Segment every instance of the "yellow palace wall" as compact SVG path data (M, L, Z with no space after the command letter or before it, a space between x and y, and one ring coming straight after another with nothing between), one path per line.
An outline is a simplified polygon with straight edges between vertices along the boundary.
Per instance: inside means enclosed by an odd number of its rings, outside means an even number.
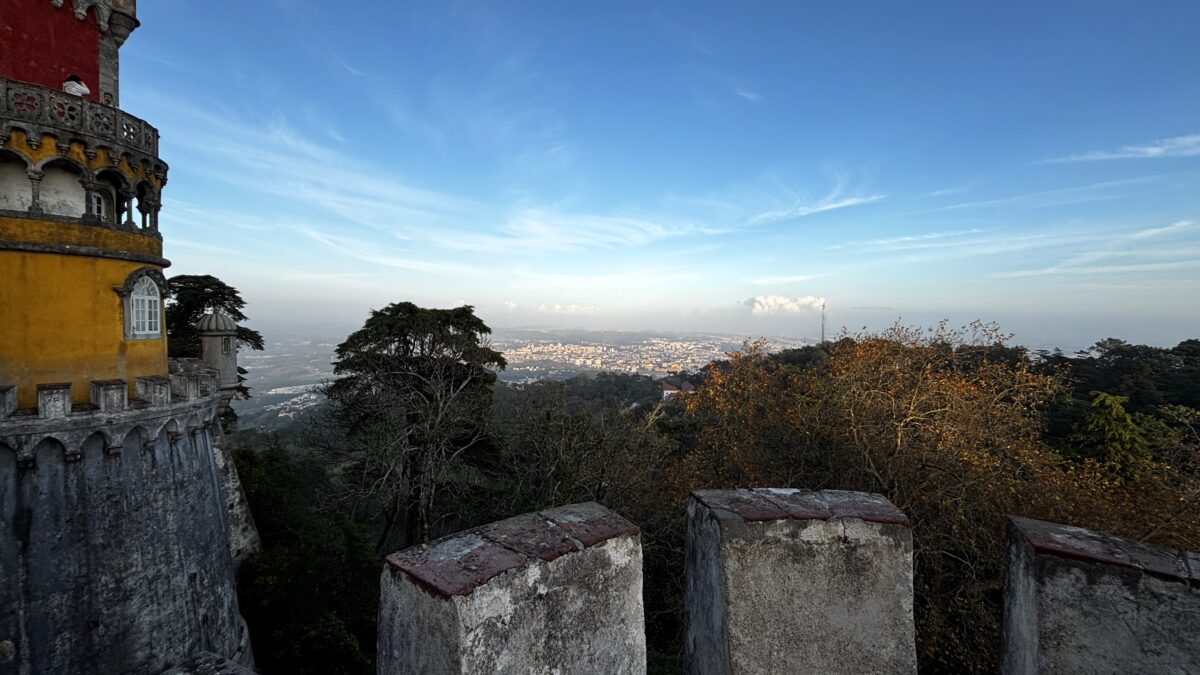
M162 268L145 262L79 255L0 249L0 386L17 385L19 407L36 407L36 384L71 382L74 402L88 402L90 380L120 378L133 387L135 377L167 374L166 339L124 339L123 300L113 288L122 286L131 272L143 267ZM0 240L78 245L158 256L161 251L161 239L84 224L0 216Z

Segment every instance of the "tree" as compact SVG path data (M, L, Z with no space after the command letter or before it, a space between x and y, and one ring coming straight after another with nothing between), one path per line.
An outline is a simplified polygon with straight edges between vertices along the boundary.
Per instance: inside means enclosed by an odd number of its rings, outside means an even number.
M402 524L406 546L428 540L438 520L447 512L436 508L445 491L479 480L473 456L487 446L487 423L496 371L506 366L503 356L488 346L489 328L475 315L470 305L447 310L427 309L403 301L372 312L362 328L352 334L336 349L335 380L324 389L330 403L326 417L329 432L319 444L335 463L343 494L353 512L381 522L376 548L381 553L388 545L397 526Z
M217 311L224 313L236 322L244 322L249 318L241 311L246 303L235 288L210 275L179 275L169 279L166 306L166 325L168 340L168 356L178 358L195 358L200 356L200 340L195 326L205 314ZM264 343L261 334L249 328L237 326L238 346L255 350L264 350ZM241 384L247 371L238 366L239 382L237 397L244 399L249 398L249 388Z
M1097 390L1093 395L1091 408L1077 428L1074 440L1080 450L1080 454L1107 462L1128 470L1149 459L1148 444L1143 430L1124 407L1129 398L1110 394Z

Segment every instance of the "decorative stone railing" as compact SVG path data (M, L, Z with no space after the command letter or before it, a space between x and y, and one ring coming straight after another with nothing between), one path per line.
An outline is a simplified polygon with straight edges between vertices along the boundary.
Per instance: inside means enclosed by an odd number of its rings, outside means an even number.
M7 135L12 127L24 127L35 144L40 142L42 132L54 134L64 143L74 136L98 145L110 146L119 153L123 151L158 158L159 133L156 128L144 121L117 108L41 86L0 78L0 90L3 94L3 106L0 110L0 135Z

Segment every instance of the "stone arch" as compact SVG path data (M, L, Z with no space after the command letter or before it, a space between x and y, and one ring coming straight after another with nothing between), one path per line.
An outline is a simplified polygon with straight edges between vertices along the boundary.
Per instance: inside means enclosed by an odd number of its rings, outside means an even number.
M93 201L90 213L104 223L112 225L121 225L129 219L128 209L129 197L131 190L128 178L122 172L109 168L104 168L96 172L95 186L92 191Z
M67 457L70 458L81 455L85 453L98 455L102 456L110 445L110 439L107 430L99 429L87 436L80 444L78 448L67 448Z
M161 437L163 434L167 434L168 440L172 441L179 436L181 432L179 422L174 418L170 418L161 426L157 436Z
M143 449L148 441L148 436L146 431L141 425L134 425L124 436L121 442L121 449L125 452L132 452Z
M137 209L140 215L140 226L142 230L158 231L158 216L161 203L159 193L147 179L143 178L134 186L134 192L137 204Z
M67 446L54 435L47 435L39 439L32 449L31 454L34 459L35 465L48 461L62 462L66 459L67 451Z
M32 202L32 190L28 174L30 167L29 163L25 157L9 149L0 148L0 210L18 211L23 212L28 210Z
M89 172L72 160L62 157L52 157L39 164L38 168L41 174L37 203L44 213L75 218L81 217L86 211L86 191L81 181L87 179Z

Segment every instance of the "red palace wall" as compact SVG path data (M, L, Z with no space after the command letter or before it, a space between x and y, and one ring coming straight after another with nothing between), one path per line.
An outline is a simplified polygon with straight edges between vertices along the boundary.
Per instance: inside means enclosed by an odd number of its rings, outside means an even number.
M99 47L101 35L97 26L94 11L89 10L85 20L77 20L69 1L59 8L54 7L49 0L0 0L0 77L32 83L58 89L69 74L77 74L93 92L88 98L99 100Z

